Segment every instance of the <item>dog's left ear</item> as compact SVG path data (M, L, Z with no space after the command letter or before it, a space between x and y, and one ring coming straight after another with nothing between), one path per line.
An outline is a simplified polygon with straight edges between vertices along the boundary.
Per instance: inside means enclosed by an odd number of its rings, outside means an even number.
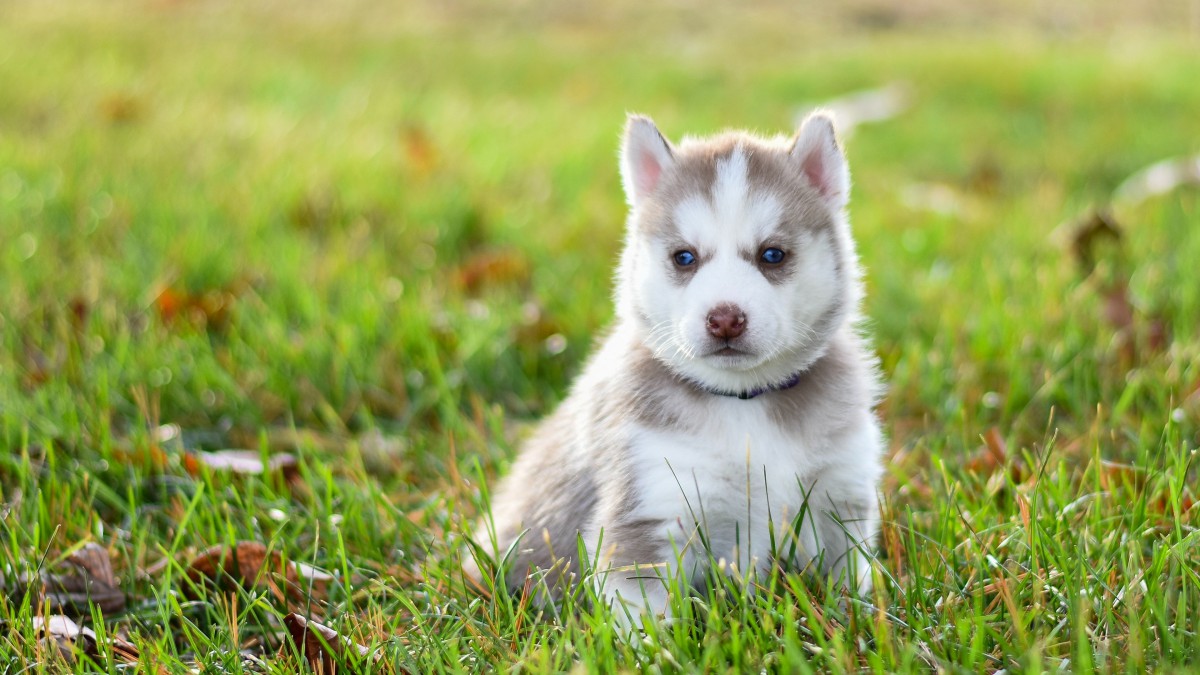
M833 211L840 210L846 206L849 197L850 179L847 162L837 139L832 117L824 112L816 112L807 117L797 134L790 155L797 163L807 181L817 190Z

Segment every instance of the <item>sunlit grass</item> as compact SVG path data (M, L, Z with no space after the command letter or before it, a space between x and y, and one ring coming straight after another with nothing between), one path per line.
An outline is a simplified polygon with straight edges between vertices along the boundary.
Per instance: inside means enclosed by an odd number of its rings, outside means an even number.
M1120 181L1152 161L1199 153L1195 39L1182 31L1063 35L1009 27L991 34L942 26L789 26L786 7L692 28L674 13L662 35L621 8L591 24L568 16L422 9L236 10L169 4L0 7L0 570L6 579L0 654L13 666L59 659L30 626L46 609L11 580L59 566L85 540L107 546L129 601L123 613L79 621L135 643L145 672L197 663L219 670L287 669L281 617L293 610L322 621L413 673L460 669L730 671L1164 669L1197 667L1200 593L1196 450L1200 440L1200 201L1195 186L1112 209L1122 238L1093 244L1097 267L1089 275L1072 244L1072 222L1108 202ZM625 111L649 112L671 137L735 126L786 133L801 105L892 82L906 83L912 107L892 120L858 128L847 141L855 185L851 214L869 285L865 312L891 387L880 412L891 442L874 594L848 601L802 575L778 572L750 593L731 580L671 598L679 620L623 641L611 613L586 595L540 615L525 598L467 584L458 568L463 527L475 517L482 485L504 469L529 423L558 402L611 313L609 282L625 216L614 151ZM186 564L200 549L250 539L334 575L328 593L296 604L263 588L193 596ZM226 448L297 455L295 477L233 475L196 466L195 452Z

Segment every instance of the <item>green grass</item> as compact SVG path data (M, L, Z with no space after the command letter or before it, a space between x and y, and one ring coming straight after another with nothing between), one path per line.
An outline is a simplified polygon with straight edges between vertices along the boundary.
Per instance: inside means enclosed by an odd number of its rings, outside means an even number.
M1124 235L1086 276L1059 225L1106 203L1124 177L1161 158L1200 153L1196 33L1164 11L1156 28L1050 27L1031 20L925 22L863 10L806 22L782 5L706 18L656 8L640 18L622 3L593 16L531 3L505 11L470 4L379 9L348 3L324 10L179 3L15 4L0 5L0 564L0 664L77 670L38 640L31 621L46 608L12 580L52 568L86 541L107 546L129 601L124 612L81 619L99 633L122 634L142 652L141 670L288 671L281 617L293 609L333 626L407 670L638 671L1165 671L1200 669L1200 489L1200 193L1194 186L1115 210ZM856 185L850 212L868 277L866 311L891 389L880 413L891 440L874 595L849 602L804 575L777 573L752 592L729 580L671 598L680 620L621 641L608 611L581 599L540 615L518 596L469 588L458 570L462 530L477 514L483 484L502 472L529 424L559 401L611 312L609 281L625 217L614 152L626 110L650 112L671 137L734 126L785 132L799 105L894 81L909 83L913 107L891 121L859 128L847 144ZM191 554L248 539L333 574L328 592L290 601L261 588L194 594L184 573ZM297 454L295 478L196 470L192 453L225 448ZM987 435L1007 452L999 465L984 458ZM948 211L927 208L931 191L950 196ZM1132 320L1107 319L1128 300Z

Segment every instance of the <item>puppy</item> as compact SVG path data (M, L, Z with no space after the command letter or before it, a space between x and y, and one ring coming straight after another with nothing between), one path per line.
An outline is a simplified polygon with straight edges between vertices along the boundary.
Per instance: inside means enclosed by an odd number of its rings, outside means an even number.
M852 590L865 591L871 582L866 554L878 531L877 483L881 473L882 434L873 409L882 389L873 352L858 329L861 274L845 211L850 187L848 168L829 116L811 115L793 138L765 139L738 132L670 144L646 116L629 117L619 163L630 210L615 290L616 322L560 407L539 426L494 494L490 519L479 524L475 539L485 554L507 558L507 585L520 589L533 569L547 570L551 594L582 574L637 621L667 612L667 581L680 573L693 583L702 583L712 560L725 560L728 574L764 573L774 561L821 570Z

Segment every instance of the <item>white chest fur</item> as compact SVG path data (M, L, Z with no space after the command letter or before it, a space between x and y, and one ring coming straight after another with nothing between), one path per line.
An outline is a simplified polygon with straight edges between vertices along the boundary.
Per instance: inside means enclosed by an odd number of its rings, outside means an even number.
M638 428L634 433L629 455L638 498L634 517L645 522L662 522L674 548L696 563L706 559L709 552L717 559L723 558L744 572L762 568L773 558L772 544L781 549L793 541L811 557L819 547L817 529L795 522L803 510L823 509L840 500L858 501L872 497L877 474L878 434L870 415L863 415L864 427L827 435L806 435L773 422L764 404L730 398L713 400L707 407L705 421L698 431L684 432L660 429Z

